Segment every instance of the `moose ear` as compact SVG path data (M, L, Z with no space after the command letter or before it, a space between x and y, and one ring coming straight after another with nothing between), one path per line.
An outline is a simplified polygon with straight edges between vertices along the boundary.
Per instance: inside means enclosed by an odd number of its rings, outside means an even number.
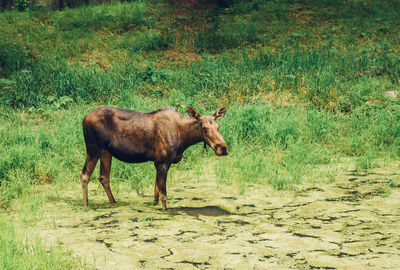
M187 107L187 111L189 116L194 119L198 120L199 119L201 115L193 108L191 107Z
M224 117L226 112L227 112L227 108L226 107L222 107L216 111L213 116L214 116L215 121L216 120L220 119Z

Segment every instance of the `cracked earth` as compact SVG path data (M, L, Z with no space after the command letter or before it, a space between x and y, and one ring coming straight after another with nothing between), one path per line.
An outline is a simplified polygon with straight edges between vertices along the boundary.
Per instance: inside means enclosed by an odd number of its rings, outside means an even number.
M186 177L168 182L168 213L163 213L159 206L152 205L152 187L146 188L142 197L133 192L126 192L120 186L115 194L117 205L110 208L104 191L93 179L89 186L90 209L84 210L81 206L81 192L78 184L64 191L55 193L47 188L43 218L30 230L46 241L50 246L59 244L74 255L83 258L98 269L298 269L400 269L400 177L397 163L363 172L347 169L336 176L334 182L305 187L297 191L274 191L270 187L255 185L248 187L243 195L238 194L234 186L217 185L215 179L200 181Z

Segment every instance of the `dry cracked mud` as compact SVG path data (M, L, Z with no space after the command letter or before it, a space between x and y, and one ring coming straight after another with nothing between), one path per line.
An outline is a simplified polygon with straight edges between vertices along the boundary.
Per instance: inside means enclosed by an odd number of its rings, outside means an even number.
M256 185L247 188L243 195L239 195L233 186L216 185L215 179L208 181L194 181L188 177L168 182L168 213L163 213L158 206L152 205L152 188L145 189L143 198L132 192L116 191L117 206L112 207L108 205L105 193L100 186L91 182L89 196L91 207L85 211L81 206L81 192L78 184L65 191L52 192L48 189L43 218L30 230L44 239L51 245L59 244L74 255L82 257L99 269L292 269L400 269L400 178L398 164L391 164L391 169L386 166L363 172L348 169L337 175L335 182L305 187L299 191L275 191L268 187Z

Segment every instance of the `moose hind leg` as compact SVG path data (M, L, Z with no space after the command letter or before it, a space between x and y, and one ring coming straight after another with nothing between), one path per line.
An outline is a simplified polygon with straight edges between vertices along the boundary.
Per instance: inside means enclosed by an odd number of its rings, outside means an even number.
M100 161L100 175L99 180L105 190L109 200L111 204L115 204L115 200L111 191L110 184L110 178L111 164L112 156L108 151L104 150L101 152Z
M88 205L88 183L99 158L98 156L92 156L88 154L87 153L86 161L84 166L80 175L81 185L82 185L83 203L86 208Z

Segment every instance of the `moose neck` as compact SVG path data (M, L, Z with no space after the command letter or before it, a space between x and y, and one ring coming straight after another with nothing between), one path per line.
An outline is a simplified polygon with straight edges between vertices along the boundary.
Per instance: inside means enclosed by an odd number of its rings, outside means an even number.
M200 142L204 141L202 133L201 126L199 122L191 119L185 119L181 124L181 144L183 151L190 146Z

